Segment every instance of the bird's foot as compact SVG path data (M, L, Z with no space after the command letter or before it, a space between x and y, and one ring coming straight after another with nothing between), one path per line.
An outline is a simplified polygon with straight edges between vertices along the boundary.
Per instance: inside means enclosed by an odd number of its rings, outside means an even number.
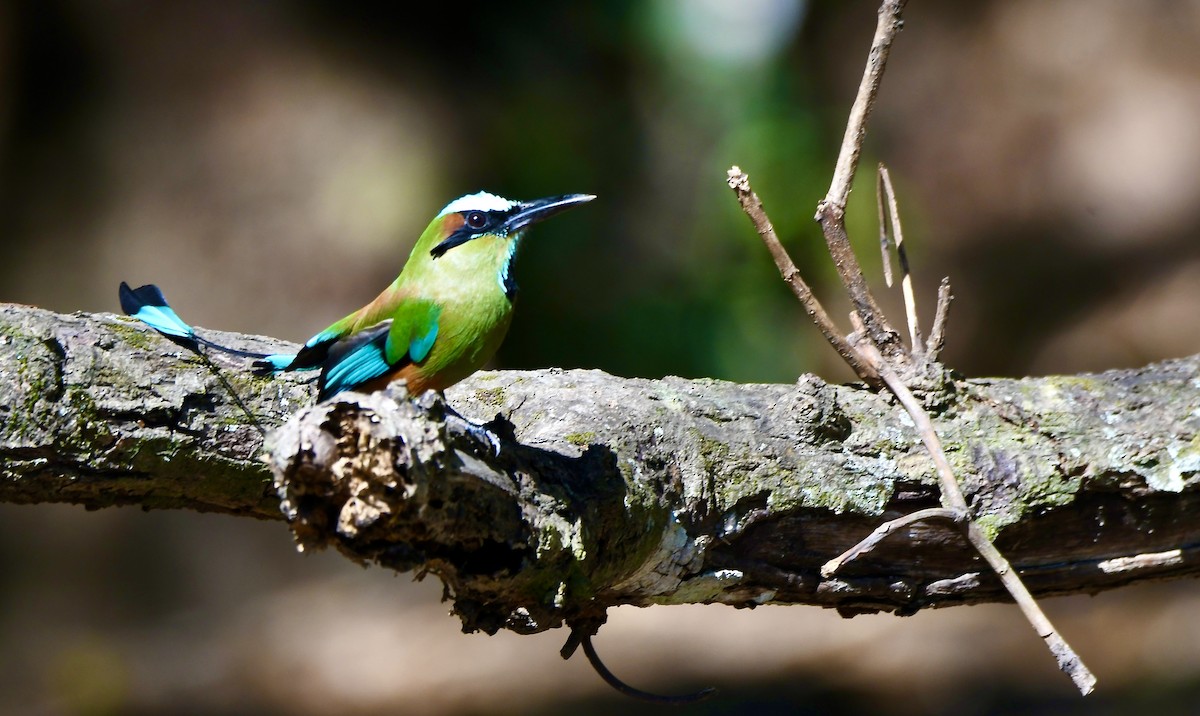
M482 444L490 446L493 456L499 456L501 448L501 443L498 435L483 425L477 424L455 413L449 413L446 417L446 423L451 429L466 433Z
M466 434L479 443L488 446L494 456L499 456L501 449L501 440L498 434L484 424L475 423L458 413L455 409L445 402L444 395L438 391L428 390L415 399L416 404L426 410L430 411L431 416L444 416L444 421L450 433L460 435ZM515 440L515 436L510 431L507 438ZM504 423L497 423L502 429Z

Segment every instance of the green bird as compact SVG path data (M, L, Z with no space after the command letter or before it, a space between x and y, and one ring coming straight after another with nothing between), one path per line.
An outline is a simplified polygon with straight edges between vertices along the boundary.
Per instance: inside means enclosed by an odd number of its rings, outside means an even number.
M256 359L254 367L264 373L320 369L319 396L320 401L347 390L377 391L398 380L405 380L412 396L428 390L443 390L481 368L495 354L510 325L517 288L511 273L513 259L526 230L532 225L569 208L595 199L591 194L572 194L519 203L482 191L456 199L443 208L418 239L398 278L371 302L311 337L296 354L259 354L228 348L202 337L173 311L157 286L150 284L134 289L122 282L119 294L123 310L176 341L204 355L201 345ZM657 703L687 704L710 696L712 688L680 697L664 697L635 689L618 680L600 661L591 642L591 632L584 631L573 635L565 649L581 644L589 661L606 682L626 694ZM500 439L487 428L458 417L467 429L499 453Z
M374 300L310 338L296 354L260 354L231 349L201 337L169 307L161 291L152 284L133 289L123 282L119 288L123 312L139 319L175 341L199 351L200 344L256 360L253 366L261 373L320 369L318 401L348 390L369 391L382 389L395 380L405 380L412 396L428 390L442 391L480 369L496 352L509 329L517 288L511 272L514 255L529 226L596 197L585 194L571 194L524 202L512 201L483 191L458 198L444 207L421 234L399 276Z

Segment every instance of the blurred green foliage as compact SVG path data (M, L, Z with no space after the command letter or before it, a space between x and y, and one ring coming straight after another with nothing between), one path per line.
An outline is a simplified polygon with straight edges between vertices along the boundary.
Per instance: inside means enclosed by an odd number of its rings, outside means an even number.
M472 141L454 165L458 187L478 182L521 196L563 191L595 191L601 200L571 221L543 227L525 248L517 272L525 295L499 362L511 367L598 367L617 374L706 376L745 381L787 381L814 367L811 332L724 183L724 171L735 162L744 165L768 200L777 227L818 282L829 274L812 214L833 161L838 126L813 90L804 61L791 50L805 18L804 2L762 2L759 14L741 28L751 47L749 56L722 54L724 24L740 14L718 4L663 1L562 6L525 13L516 30L466 35L463 43L473 47L459 71L439 82L462 88L473 109L458 117ZM483 17L477 27L499 27Z
M452 23L417 23L406 8L313 1L273 8L305 42L299 48L370 76L373 91L420 98L416 110L448 138L418 176L418 197L389 258L376 252L377 275L342 275L342 282L383 286L432 210L454 196L481 188L519 198L574 191L596 192L601 200L574 216L539 228L524 248L516 270L522 293L514 327L496 362L501 367L592 367L630 376L707 376L742 381L788 381L816 367L820 345L723 181L727 167L737 163L749 172L781 235L818 287L833 276L812 216L833 164L845 108L829 106L812 79L816 66L799 42L810 10L803 0L765 0L740 7L714 2L612 0L604 3L478 5ZM37 213L62 207L79 215L81 253L108 251L110 267L146 252L120 243L94 244L107 203L127 200L105 184L113 168L74 163L105 152L90 122L122 121L110 95L140 78L101 28L80 26L81 19L103 12L50 3L24 6L15 15L35 37L15 82L13 132L64 140L57 150L11 134L6 238L23 255L54 250L41 239L56 232ZM54 308L112 309L106 286L126 277L112 272L95 278L95 293L59 298L45 286L4 292L0 299L37 302ZM307 256L289 237L252 235L243 241L275 242L280 273ZM216 37L217 49L181 41L177 53L218 51L220 43L251 43L240 62L254 63L253 38ZM59 185L60 177L36 177L75 165L75 192L22 196ZM354 306L331 291L329 312L311 316L311 331ZM226 311L206 323L271 333L273 325L236 326ZM182 234L152 238L157 252L194 240ZM196 316L198 299L185 295L184 315ZM143 105L173 101L158 93L141 100ZM137 31L155 31L154 12ZM252 293L247 287L220 286L212 290ZM29 267L8 266L13 281ZM421 146L432 138L411 135L411 145ZM161 166L176 161L169 155L153 160ZM356 251L352 234L342 250ZM229 275L217 265L202 271ZM243 253L235 243L225 253Z

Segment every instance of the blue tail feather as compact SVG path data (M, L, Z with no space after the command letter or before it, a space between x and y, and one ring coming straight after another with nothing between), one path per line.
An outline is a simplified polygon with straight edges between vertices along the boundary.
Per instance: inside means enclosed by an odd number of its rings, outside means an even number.
M182 320L167 303L160 289L152 284L144 285L136 289L132 289L123 281L118 292L122 309L127 315L139 319L166 336L191 341L196 340L193 328Z
M218 379L261 435L266 438L265 429L234 388L202 349L201 344L232 354L249 357L261 357L266 354L252 353L222 346L196 334L192 326L182 320L167 303L160 289L151 283L135 289L131 288L123 281L119 288L120 303L123 311L128 315L142 321L170 339L185 346L200 356L208 367Z
M230 354L250 358L263 359L272 357L267 354L240 350L221 345L196 334L194 328L182 320L168 304L161 290L156 285L148 284L132 290L127 283L122 282L119 289L119 296L122 310L128 315L142 321L167 337L185 345L194 351L199 351L199 344Z

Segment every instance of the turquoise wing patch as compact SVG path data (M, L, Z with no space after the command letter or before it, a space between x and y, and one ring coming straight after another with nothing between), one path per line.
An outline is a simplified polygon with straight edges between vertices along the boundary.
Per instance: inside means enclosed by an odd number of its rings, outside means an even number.
M415 363L419 363L427 357L436 339L438 332L438 326L436 320L424 336L415 337L410 341L408 351L410 359Z
M337 343L330 349L319 383L319 401L387 374L393 367L386 355L390 324L386 322L360 332L345 341Z
M342 330L340 327L343 321L339 321L338 323L311 337L304 345L311 348L321 343L335 339L342 335Z
M382 345L376 341L362 346L357 350L345 356L342 361L330 367L326 377L326 390L332 395L378 377L388 372L391 366L387 363Z
M334 342L330 347L319 384L319 399L324 399L386 375L410 363L418 363L428 358L438 338L440 308L430 301L417 299L407 301L399 307L393 318ZM322 336L318 334L313 340L319 342Z
M404 361L419 363L427 358L435 343L439 332L439 318L441 309L431 301L420 299L410 299L403 304L397 312L393 320L388 339L387 356L394 365Z
M159 307L149 306L143 306L134 316L164 334L184 338L190 338L193 334L191 327L182 321L172 309L166 306Z

